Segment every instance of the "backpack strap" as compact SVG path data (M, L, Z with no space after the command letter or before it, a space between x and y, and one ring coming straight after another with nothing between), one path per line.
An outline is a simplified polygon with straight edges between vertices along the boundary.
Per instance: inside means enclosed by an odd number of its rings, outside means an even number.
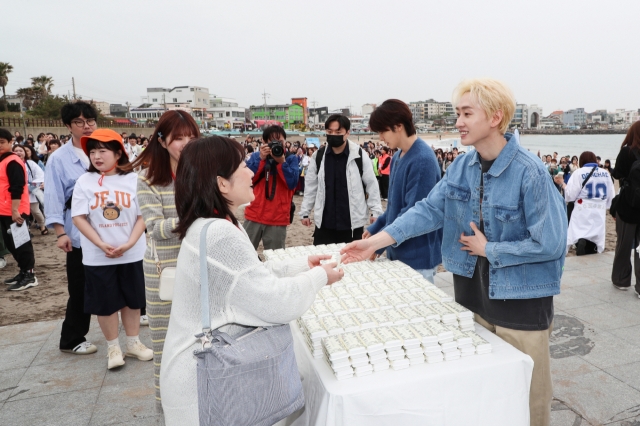
M359 155L355 160L357 166L359 171L360 176L362 179L363 173L363 165L362 152L362 148L359 148Z
M326 146L322 146L316 153L315 164L316 162L316 174L318 173L321 165L322 159L324 156L326 150Z
M368 196L365 183L362 181L363 171L362 147L360 147L358 152L359 156L355 158L355 162L358 168L366 200ZM324 155L326 150L326 146L322 146L316 153L316 157L315 160L317 168L316 173L318 173L321 165L322 159Z

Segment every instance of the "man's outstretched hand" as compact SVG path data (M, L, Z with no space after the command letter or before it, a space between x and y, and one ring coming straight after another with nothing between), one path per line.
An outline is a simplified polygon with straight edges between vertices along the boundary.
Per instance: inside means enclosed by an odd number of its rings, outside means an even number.
M346 245L341 251L342 259L342 263L346 264L351 263L367 260L375 253L375 248L370 245L370 239L361 240L355 241Z

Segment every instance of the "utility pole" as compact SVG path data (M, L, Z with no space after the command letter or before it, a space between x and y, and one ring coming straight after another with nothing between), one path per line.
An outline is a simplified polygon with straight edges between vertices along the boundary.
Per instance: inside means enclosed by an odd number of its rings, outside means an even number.
M262 93L263 101L263 107L265 116L265 120L266 120L270 117L267 117L267 104L266 99L271 95L267 93L266 94L266 89L263 89L263 95Z
M77 99L76 96L75 81L73 76L72 78L73 94L73 99L75 100Z
M348 108L349 114L350 115L352 115L352 105L350 104L345 107Z

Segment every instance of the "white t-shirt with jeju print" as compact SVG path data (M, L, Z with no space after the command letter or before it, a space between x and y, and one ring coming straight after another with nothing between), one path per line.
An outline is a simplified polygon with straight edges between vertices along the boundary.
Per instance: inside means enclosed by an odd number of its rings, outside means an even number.
M136 193L137 189L137 173L130 173L122 175L103 176L102 185L98 184L102 175L92 172L87 172L78 179L74 189L72 201L72 216L86 215L89 222L103 241L114 247L124 244L129 240L138 217L141 213ZM146 247L144 232L135 245L124 253L122 257L114 259L108 258L102 250L81 234L81 245L83 253L83 265L96 266L131 263L142 260Z

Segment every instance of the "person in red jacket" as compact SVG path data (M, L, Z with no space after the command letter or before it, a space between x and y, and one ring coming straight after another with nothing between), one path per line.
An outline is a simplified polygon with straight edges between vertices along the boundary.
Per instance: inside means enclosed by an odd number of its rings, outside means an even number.
M10 233L11 226L14 222L19 226L26 226L25 221L30 212L30 205L26 169L24 164L17 155L11 151L11 145L12 135L7 129L0 129L0 223L4 245L11 253L18 264L20 271L17 275L4 281L9 286L6 290L17 291L22 290L39 285L33 270L35 262L34 251L31 239L15 248L13 237Z
M246 164L254 172L253 185L255 200L245 208L245 219L243 226L256 250L262 240L264 249L277 249L285 247L286 229L291 222L291 210L292 198L299 179L299 171L298 158L295 154L289 155L284 148L286 141L286 133L282 127L274 125L266 128L263 133L261 146L259 151L253 153Z

